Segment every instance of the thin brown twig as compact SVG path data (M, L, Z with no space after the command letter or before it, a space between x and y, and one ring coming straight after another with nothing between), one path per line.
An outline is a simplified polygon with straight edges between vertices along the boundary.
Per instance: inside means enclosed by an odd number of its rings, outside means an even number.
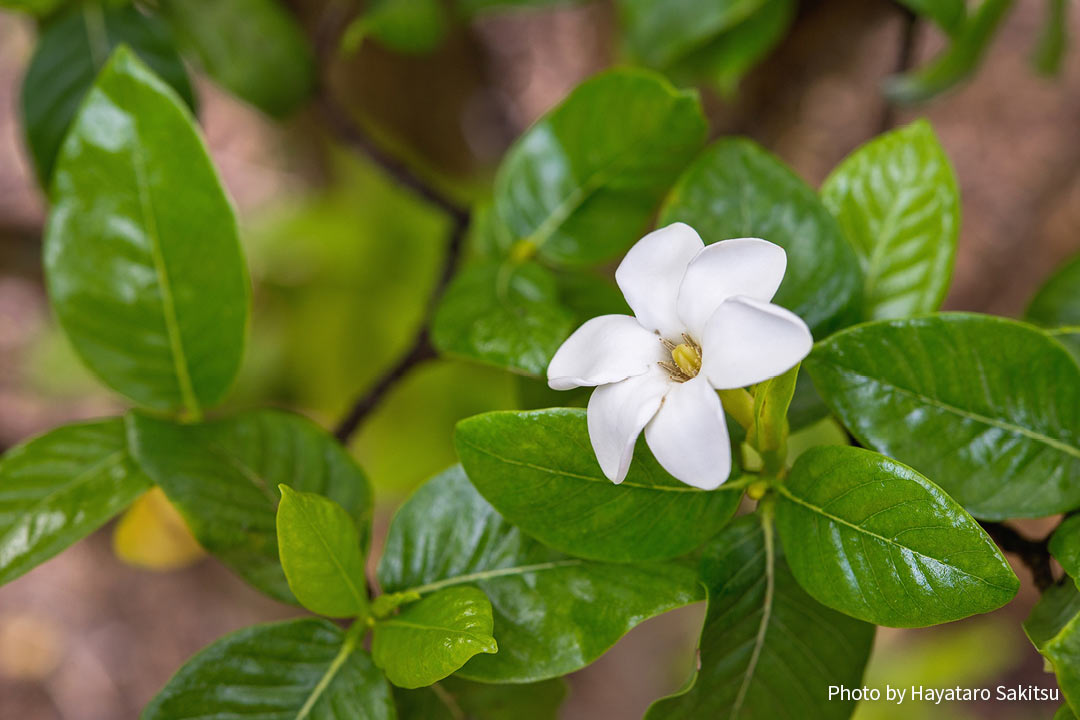
M895 74L902 74L910 70L913 62L919 22L916 14L905 6L897 5L897 9L902 15L902 26L899 50L895 70ZM881 134L895 127L897 117L897 108L889 99L885 98L877 134Z
M1014 554L1031 572L1034 583L1040 591L1044 591L1054 584L1055 580L1052 569L1048 544L1049 537L1038 540L1027 538L1007 524L995 522L980 522L982 526L1003 551Z

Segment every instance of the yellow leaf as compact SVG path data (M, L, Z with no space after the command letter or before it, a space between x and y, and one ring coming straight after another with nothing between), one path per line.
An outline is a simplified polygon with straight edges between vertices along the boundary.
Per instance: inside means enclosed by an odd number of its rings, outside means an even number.
M137 499L121 518L115 527L113 537L114 552L123 561L134 566L147 569L164 571L188 567L206 554L191 534L182 517L168 500L161 488L153 488Z

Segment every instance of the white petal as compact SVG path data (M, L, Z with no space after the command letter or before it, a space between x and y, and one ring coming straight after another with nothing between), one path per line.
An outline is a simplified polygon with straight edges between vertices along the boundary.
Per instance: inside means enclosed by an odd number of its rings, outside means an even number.
M548 366L549 387L559 391L581 386L593 386L616 382L644 373L665 357L665 351L657 336L644 328L630 315L604 315L589 320L574 332L558 349Z
M702 338L702 363L701 374L707 376L711 384L718 389L741 388L780 375L802 360L811 350L813 341L809 328L797 315L777 305L743 297L734 297L723 302L706 325Z
M628 471L636 441L642 430L659 408L664 396L673 384L667 373L655 364L649 372L615 383L600 386L593 393L588 404L587 417L590 440L599 463L605 475L616 484L621 483Z
M615 278L627 302L642 325L670 339L677 339L685 329L676 312L676 302L684 274L690 261L703 249L704 245L698 234L688 224L676 223L647 234L630 249L616 271Z
M660 409L645 429L646 441L660 465L678 480L689 485L707 490L715 489L727 479L731 470L731 450L727 428L721 403L717 394L704 377L700 376L675 386L668 392Z
M688 266L677 298L677 311L680 318L696 339L700 340L709 319L724 300L739 295L767 302L774 296L785 274L787 258L784 249L778 245L756 238L741 238L717 242L706 247Z

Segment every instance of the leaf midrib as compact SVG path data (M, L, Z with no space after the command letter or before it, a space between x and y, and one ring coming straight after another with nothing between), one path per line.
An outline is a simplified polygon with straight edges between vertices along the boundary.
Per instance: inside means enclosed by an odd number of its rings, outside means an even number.
M738 692L732 706L731 717L737 719L740 712L750 686L765 643L775 598L775 554L772 524L770 516L762 513L761 520L765 551L765 574L766 584L762 610L762 615L754 642L754 646Z
M382 622L381 625L385 628L393 626L424 631L431 631L453 635L459 635L485 646L490 646L494 638L489 634L476 633L468 630L438 625L430 625L402 620L398 616Z
M313 522L304 508L300 506L299 512L312 532L318 539L326 553L344 580L356 603L356 614L362 613L367 606L367 595L358 589L353 578L343 565L325 537L317 523Z
M444 588L467 583L476 582L502 577L522 575L567 567L575 567L585 565L585 560L574 558L525 565L520 565L475 572L444 579L398 591L400 593L407 593L414 592L421 595Z
M358 623L346 633L342 646L321 678L297 713L295 720L304 720L309 716L311 711L322 695L336 676L342 666L355 649L362 634L358 629L364 626Z

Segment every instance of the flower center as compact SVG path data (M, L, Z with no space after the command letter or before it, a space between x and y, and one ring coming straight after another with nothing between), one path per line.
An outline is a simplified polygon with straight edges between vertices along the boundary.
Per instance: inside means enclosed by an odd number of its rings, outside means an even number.
M669 373L672 380L679 382L685 382L697 376L701 366L701 346L684 332L682 336L684 343L676 344L662 337L661 342L671 354L671 361L663 361L658 364Z

